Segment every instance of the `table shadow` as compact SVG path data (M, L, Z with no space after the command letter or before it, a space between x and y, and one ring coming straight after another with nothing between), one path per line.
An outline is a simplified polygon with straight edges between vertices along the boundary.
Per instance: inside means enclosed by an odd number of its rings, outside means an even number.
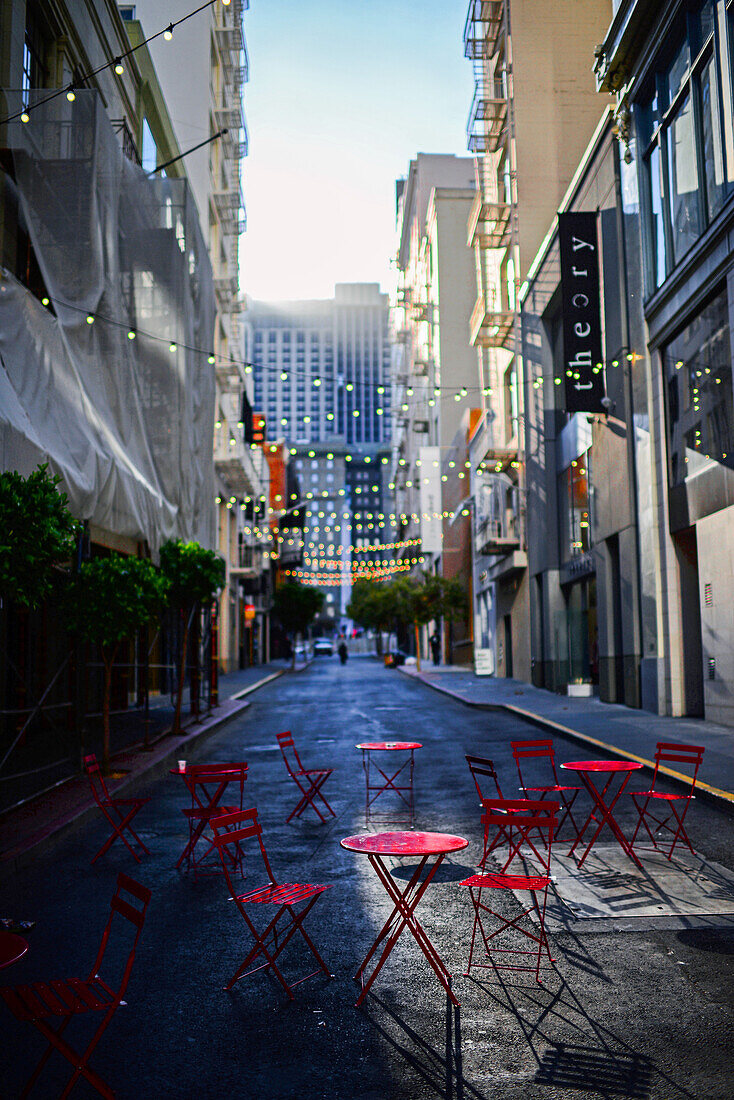
M366 1019L376 1031L437 1096L445 1100L488 1100L487 1096L464 1079L462 1060L460 1006L454 1006L447 995L445 1018L445 1042L442 1049L423 1038L403 1017L382 998L370 993L363 1004ZM376 1008L381 1009L388 1020L379 1020ZM394 1025L393 1033L388 1028L388 1021Z
M432 878L432 882L444 883L451 882L458 882L476 873L477 868L444 860ZM390 873L393 878L409 881L415 871L417 864L402 864L393 868ZM423 881L431 869L428 865L424 870L419 881Z

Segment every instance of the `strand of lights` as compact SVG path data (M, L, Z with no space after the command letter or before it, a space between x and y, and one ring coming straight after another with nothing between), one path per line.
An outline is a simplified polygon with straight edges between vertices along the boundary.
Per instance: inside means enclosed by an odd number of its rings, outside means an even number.
M85 85L87 81L111 67L118 76L123 75L125 71L123 61L147 44L162 36L167 41L171 40L175 28L202 11L213 6L219 0L207 0L203 4L179 19L171 22L165 27L136 44L94 69L79 76L67 86L53 91L34 104L25 106L19 111L0 120L0 125L20 119L21 123L29 123L30 112L64 94L71 103L75 98L75 91ZM224 7L229 6L231 0L221 0Z

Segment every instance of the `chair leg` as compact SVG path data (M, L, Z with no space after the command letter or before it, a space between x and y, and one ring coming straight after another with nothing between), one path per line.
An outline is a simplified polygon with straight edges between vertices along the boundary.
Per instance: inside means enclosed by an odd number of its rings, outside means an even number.
M60 1028L55 1031L42 1020L34 1021L36 1027L49 1042L49 1047L21 1095L27 1096L54 1048L76 1068L61 1095L59 1100L65 1100L75 1085L79 1077L83 1075L96 1090L108 1100L114 1100L114 1092L98 1074L88 1066L87 1062L118 1006L116 1002L107 1012L83 1055L74 1050L61 1036L71 1017L65 1019Z

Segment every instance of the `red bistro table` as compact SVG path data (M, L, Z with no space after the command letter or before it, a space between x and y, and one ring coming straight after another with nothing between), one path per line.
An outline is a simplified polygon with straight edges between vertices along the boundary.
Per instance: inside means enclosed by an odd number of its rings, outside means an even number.
M362 762L366 781L365 822L366 827L371 821L392 822L408 820L411 830L414 826L414 789L413 785L414 751L422 747L421 743L405 741L360 743L355 746L362 751ZM406 808L395 812L395 816L390 816L386 813L378 816L373 809L374 804L380 796L388 791L394 792ZM392 753L407 754L396 771L388 775L378 762L379 753ZM374 772L378 772L381 779L372 773ZM397 782L402 775L402 782ZM407 776L403 774L407 768Z
M247 775L247 764L213 764L171 768L170 774L182 777L191 795L191 808L183 812L189 819L189 840L175 865L178 869L185 859L189 868L196 868L203 863L214 848L213 840L205 831L210 819L217 814L242 809L243 785ZM220 807L220 803L229 783L240 783L239 806ZM208 844L207 851L197 859L194 853L196 846L203 834Z
M640 770L644 765L632 761L602 760L562 763L561 768L577 773L593 800L594 806L570 851L569 856L573 854L592 820L596 821L596 810L600 810L601 818L591 839L578 862L578 867L582 865L606 822L625 853L641 868L640 862L621 830L613 815L613 809L630 779L633 771ZM608 802L606 797L614 778L618 774L624 775L621 784L615 796ZM591 778L596 774L607 774L608 778L602 789L598 789Z
M28 944L24 938L14 933L0 930L0 970L8 967L21 959L26 953L28 949Z
M341 846L347 850L366 854L380 881L394 904L394 908L357 971L355 979L361 981L362 989L354 1007L361 1004L405 927L409 929L454 1005L460 1005L450 986L451 977L414 913L417 906L443 860L448 853L462 850L468 846L468 840L459 836L437 833L411 832L386 832L374 834L360 834L342 839ZM385 865L384 857L421 856L420 862L402 891ZM365 971L380 944L382 951L369 977L365 980ZM425 879L421 882L422 872L431 857L435 858Z

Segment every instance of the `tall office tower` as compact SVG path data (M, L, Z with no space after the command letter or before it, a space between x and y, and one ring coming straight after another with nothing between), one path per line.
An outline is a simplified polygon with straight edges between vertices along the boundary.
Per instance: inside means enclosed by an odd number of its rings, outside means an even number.
M247 153L247 134L242 105L243 86L248 78L248 61L242 18L249 0L219 0L174 27L170 40L163 35L150 43L151 54L167 101L197 203L213 269L217 311L214 344L217 386L214 450L218 523L217 548L227 562L227 585L220 604L220 651L222 664L228 669L236 667L241 653L264 650L268 593L266 560L242 539L247 526L243 501L268 497L268 470L261 448L250 446L249 415L252 399L252 379L244 371L241 355L238 243L246 221L240 174L241 160ZM189 0L169 0L163 11L159 0L141 0L119 6L134 45L140 34L151 35L193 11ZM143 161L149 171L162 163L150 130L143 122ZM254 586L257 591L247 593L247 603L256 602L256 619L245 627L243 583ZM243 630L257 630L260 646L244 645Z
M467 127L468 148L477 155L475 203L468 221L468 239L476 254L477 294L469 332L477 353L484 400L483 416L471 440L476 558L475 637L498 675L530 679L529 587L523 515L525 490L521 342L518 295L539 246L559 206L605 106L595 89L591 62L596 44L602 41L611 15L611 0L587 0L550 4L545 0L470 0L464 32L465 56L474 64L475 90Z
M356 551L357 545L383 544L391 523L386 498L390 431L391 355L388 327L388 299L377 284L336 284L334 299L279 302L250 301L244 318L245 354L254 367L254 407L265 416L268 439L285 439L298 472L305 501L304 563L298 579L323 586L328 611L336 623L344 616L357 560L364 561L363 572L378 552Z

